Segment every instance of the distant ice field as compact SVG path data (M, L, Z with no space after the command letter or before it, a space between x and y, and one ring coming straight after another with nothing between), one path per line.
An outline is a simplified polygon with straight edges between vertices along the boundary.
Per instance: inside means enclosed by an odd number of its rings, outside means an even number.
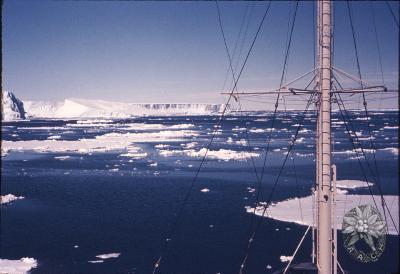
M2 167L1 208L1 253L0 274L3 265L37 273L150 273L180 205L206 152L207 156L184 212L182 219L161 267L162 273L234 273L238 271L253 218L263 218L263 223L248 263L248 273L270 273L285 266L279 257L291 256L305 229L296 213L299 208L287 215L279 209L299 200L307 202L312 190L315 174L315 115L309 114L306 118L285 167L272 200L278 205L272 218L264 218L247 212L268 197L302 116L300 112L279 113L272 130L271 125L272 113L259 112L228 116L216 127L219 116L155 116L124 119L34 120L3 122L1 147ZM354 151L339 113L333 112L332 123L333 163L337 165L338 180L355 180L364 181L359 162L367 172L367 179L372 182L372 194L378 195L376 183L363 157L364 152L375 173L374 158L375 154L382 192L389 197L398 196L398 111L370 112L371 119L367 121L362 112L350 112L355 137L361 142L363 148ZM352 259L346 256L341 245L338 253L342 265L353 273L390 273L397 269L392 262L393 254L398 254L398 235L390 235L386 252L377 264L354 266ZM262 168L268 136L272 133L259 202L255 199L258 190L254 166L259 177ZM308 260L311 249L309 238L297 260ZM341 195L369 195L368 188L354 188ZM208 151L206 149L213 135L214 139ZM372 127L370 136L367 123ZM23 258L30 258L28 265Z

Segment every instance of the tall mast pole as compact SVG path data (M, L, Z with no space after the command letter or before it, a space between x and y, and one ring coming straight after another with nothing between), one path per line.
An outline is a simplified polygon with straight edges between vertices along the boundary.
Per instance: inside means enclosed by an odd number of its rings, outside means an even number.
M331 0L321 0L318 5L318 22L319 24L318 37L319 68L320 95L319 100L318 127L319 151L318 160L320 163L318 170L318 175L317 196L318 209L317 232L317 265L319 270L319 274L332 274L332 240L331 207L332 203L331 190L331 126L330 122L331 108L330 96L331 86Z

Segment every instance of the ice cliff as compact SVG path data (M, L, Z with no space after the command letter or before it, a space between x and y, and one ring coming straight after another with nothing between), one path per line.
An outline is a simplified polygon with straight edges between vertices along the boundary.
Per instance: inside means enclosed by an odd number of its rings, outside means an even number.
M143 116L198 115L211 115L220 113L223 109L224 105L218 104L142 104L119 102L115 102L100 100L76 99L67 99L58 102L36 101L28 101L24 102L25 109L29 117L38 118L126 118L134 116Z
M2 91L2 101L1 116L1 120L12 120L25 119L25 114L24 103L19 99L12 93L7 91Z

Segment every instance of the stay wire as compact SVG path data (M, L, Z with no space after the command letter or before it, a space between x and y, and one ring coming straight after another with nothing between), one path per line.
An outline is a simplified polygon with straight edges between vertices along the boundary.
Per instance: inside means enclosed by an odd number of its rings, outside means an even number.
M382 58L380 45L378 37L377 26L375 16L374 2L370 2L370 6L372 13L372 19L374 28L374 32L376 43L378 55L380 70L382 81L382 85L385 85L384 73L383 72ZM380 111L381 107L381 102L383 97L383 93L381 93L381 96L378 108Z
M263 164L261 172L259 184L257 189L256 200L258 204L261 193L262 182L264 175L266 166L266 162L268 154L276 117L279 104L280 92L278 92L275 103L275 106L273 114L272 121L268 137ZM293 19L290 31L289 42L288 42L281 76L279 90L280 91L282 87L285 76L285 73L287 68L287 64L289 52L293 35L293 32L295 24L299 1L297 0L295 4L295 8L293 16ZM248 257L251 246L251 242L252 242L258 230L259 222L258 222L255 229L249 238L245 256L240 267L239 273L242 274ZM256 210L256 206L253 213L255 216ZM266 208L264 212L265 215Z
M372 132L370 124L370 119L367 107L367 103L364 92L362 92L363 103L366 120L367 125L369 134L369 139L370 147L372 151L373 158L377 181L377 185L380 185L380 176L377 163L375 151L375 146L372 138L373 138ZM358 73L358 77L359 75L361 89L363 89L364 85L362 81L362 77L360 65L359 60L357 45L355 34L354 25L352 18L352 13L349 1L347 0L347 4L350 23L352 32L353 42L356 58ZM386 219L386 209L385 211L383 196L381 196L382 199L381 204L382 202L383 211Z
M246 65L255 43L262 27L271 5L271 1L269 1L258 28L244 61L241 68L237 78L234 86L231 91L228 99L225 105L217 123L214 131L208 144L206 148L206 151L203 157L192 181L179 209L174 222L171 230L162 248L162 251L155 264L152 273L155 274L160 265L166 248L172 237L175 233L180 219L182 218L183 210L186 205L194 187L194 185L197 179L202 167L204 164L209 150L216 135L218 129L224 117L231 99L232 98L238 82Z
M361 150L361 153L372 176L375 180L379 195L381 198L382 203L382 207L385 213L385 208L386 208L396 231L399 233L395 222L386 202L381 189L380 184L376 179L376 177L369 162L366 154L357 135L355 134L355 130L347 110L346 109L342 99L340 95L335 93L334 95L338 104L342 119L345 124L346 130L349 136L350 141L357 158L360 168L363 174L364 179L367 183L368 189L375 205L377 209L378 207L371 190L370 184L363 166L359 156L358 151ZM355 139L359 147L358 149L354 142L354 138ZM384 214L385 221L387 224L387 219L386 214ZM350 128L347 126L350 125Z
M241 38L242 30L243 30L244 22L247 16L249 5L250 4L247 4L245 12L241 21L241 22L238 35L235 42L234 48L232 54L232 58L229 58L230 62L231 62L235 55L238 47L237 47L239 43L239 39ZM228 76L231 70L230 67L231 67L231 63L227 70L225 77L222 90L225 90L225 88L228 78ZM218 17L220 28L222 24L221 21L221 14L217 1L219 0L216 0L216 3L218 11ZM224 35L223 34L224 41L225 39ZM226 43L225 41L223 42Z
M386 5L388 8L398 28L399 28L399 22L396 16L395 15L395 14L391 6L388 1L385 1Z
M287 161L288 157L292 151L293 148L297 139L297 137L306 117L307 111L313 100L315 93L311 94L303 114L302 120L297 127L296 132L288 148L286 153L285 158L280 168L277 176L275 180L271 191L269 195L266 203L262 206L263 210L260 218L259 218L255 228L248 241L244 258L240 267L239 274L242 274L245 266L253 243L256 235L259 230L264 219L265 214L271 202L272 198L277 186L282 173ZM257 208L257 203L255 206L255 211Z
M236 82L236 77L232 64L232 58L230 54L229 48L228 48L225 34L222 23L221 17L221 11L217 0L215 1L218 14L218 18L221 34L223 38L224 43L227 56L229 60L229 68L232 74L233 81ZM246 136L247 146L249 152L252 152L251 143L250 145L250 140L246 124L245 122L245 128L246 128L245 132ZM257 181L259 180L258 175L257 169L252 155L250 155L252 165ZM239 105L239 109L241 112L242 108L242 107L239 96L237 94L237 100ZM237 92L237 86L235 91Z
M270 144L275 123L277 114L277 111L279 104L280 93L279 92L276 98L274 110L271 124L267 140L267 145L265 151L265 155L263 160L263 164L259 181L256 193L256 203L258 203L260 199L260 195L262 195L262 183L265 172L267 157L269 152ZM287 62L289 53L289 49L291 44L294 26L297 12L298 8L298 1L296 1L295 6L295 10L293 15L293 19L286 51L280 82L280 90L283 84L284 79L287 66ZM255 215L256 208L254 208L254 210L253 214ZM256 217L253 217L253 221L254 219Z

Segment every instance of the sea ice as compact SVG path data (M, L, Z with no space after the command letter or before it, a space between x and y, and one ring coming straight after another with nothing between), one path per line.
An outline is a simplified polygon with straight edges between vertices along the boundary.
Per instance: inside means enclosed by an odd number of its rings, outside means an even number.
M164 130L166 131L155 132L133 133L109 133L97 136L93 139L81 139L72 141L60 140L39 140L17 141L2 141L2 155L6 154L11 150L23 151L26 150L32 150L42 152L63 152L68 151L81 153L102 152L120 150L136 151L138 148L132 145L136 142L156 142L161 141L166 142L181 141L189 137L194 137L198 135L197 132L189 130L176 130L172 131Z
M12 194L6 194L8 195L1 196L1 204L6 204L11 202L15 200L21 199L25 199L24 198L23 196L16 196Z
M15 274L26 274L32 269L37 267L37 260L33 258L25 257L18 260L17 260L0 259L0 273Z
M293 256L289 256L281 255L280 258L281 262L288 262L293 259Z
M106 254L96 255L96 257L103 260L111 258L116 258L120 256L122 254L120 253L110 253Z
M270 205L264 215L264 206L261 205L256 207L255 214L286 222L291 222L303 225L313 225L315 213L313 210L313 198L311 195L306 197L289 199ZM381 198L379 195L374 195L373 198L369 195L350 194L341 192L337 192L336 197L336 223L337 229L341 229L344 214L349 210L360 204L374 204L373 200L377 201L378 210L380 211L383 217L383 209L380 202ZM399 196L389 195L384 195L385 200L390 210L396 224L396 227L399 228ZM351 180L342 180L339 183L341 189L357 188L359 185L366 186L366 182ZM388 233L393 235L397 234L396 230L391 219L387 218ZM249 207L245 208L248 213L254 213L254 208ZM347 186L345 182L349 182Z

